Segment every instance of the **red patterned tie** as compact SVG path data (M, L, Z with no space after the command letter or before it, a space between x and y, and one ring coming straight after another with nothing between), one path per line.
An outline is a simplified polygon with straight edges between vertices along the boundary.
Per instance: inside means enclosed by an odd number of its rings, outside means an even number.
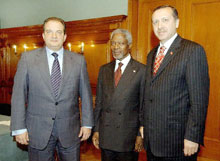
M154 69L153 74L154 76L157 72L159 68L161 63L162 63L164 56L165 58L164 52L166 48L165 46L161 46L160 49L160 50L157 56L156 57L154 64Z
M122 74L121 67L123 64L120 62L118 65L117 71L116 69L114 76L115 82L115 88L117 86Z

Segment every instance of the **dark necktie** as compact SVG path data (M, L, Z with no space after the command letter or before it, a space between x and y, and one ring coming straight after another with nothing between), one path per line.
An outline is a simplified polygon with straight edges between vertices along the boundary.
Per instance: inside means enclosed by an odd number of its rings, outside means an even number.
M160 50L157 56L156 57L154 64L154 68L153 75L157 75L156 74L164 58L165 57L164 52L166 48L165 46L161 46L160 49Z
M51 74L51 83L54 94L56 98L57 98L60 85L61 79L61 72L59 63L58 58L58 54L56 53L52 53L52 54L54 57L55 58L53 64Z
M115 72L114 76L115 84L115 88L117 86L122 74L121 67L123 64L120 62L118 65L118 67L116 71Z

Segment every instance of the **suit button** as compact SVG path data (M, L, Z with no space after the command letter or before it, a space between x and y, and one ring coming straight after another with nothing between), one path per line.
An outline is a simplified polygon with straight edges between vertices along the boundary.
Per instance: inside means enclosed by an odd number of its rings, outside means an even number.
M52 118L52 120L55 120L55 118Z
M151 98L150 100L151 104L153 101Z
M118 114L121 115L120 111Z
M56 102L55 105L58 105L58 102Z
M120 128L119 124L117 127L116 125L116 128Z

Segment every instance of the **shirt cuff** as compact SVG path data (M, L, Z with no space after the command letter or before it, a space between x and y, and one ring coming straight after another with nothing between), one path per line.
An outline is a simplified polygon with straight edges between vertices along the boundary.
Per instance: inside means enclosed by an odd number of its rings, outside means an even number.
M28 129L22 129L18 130L12 131L12 136L14 136L22 134L28 131L26 130Z
M90 126L82 126L86 128L92 129L92 127Z

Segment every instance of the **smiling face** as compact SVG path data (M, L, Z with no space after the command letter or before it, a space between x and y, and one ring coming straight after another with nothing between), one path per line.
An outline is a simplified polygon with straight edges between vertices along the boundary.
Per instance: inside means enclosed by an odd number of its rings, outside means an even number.
M174 18L172 9L169 7L165 7L167 8L162 8L155 11L152 16L152 23L154 32L157 37L161 42L163 44L168 40L176 33L176 29L178 28L179 24L179 19Z
M62 23L58 21L52 20L51 20L47 22L46 23L44 27L44 31L42 35L46 45L48 48L54 51L57 51L61 49L66 39L66 34L64 32L64 27Z
M114 58L120 60L120 61L124 59L129 54L131 47L131 45L128 45L128 42L124 34L120 33L115 33L117 34L114 34L111 40L111 50Z

